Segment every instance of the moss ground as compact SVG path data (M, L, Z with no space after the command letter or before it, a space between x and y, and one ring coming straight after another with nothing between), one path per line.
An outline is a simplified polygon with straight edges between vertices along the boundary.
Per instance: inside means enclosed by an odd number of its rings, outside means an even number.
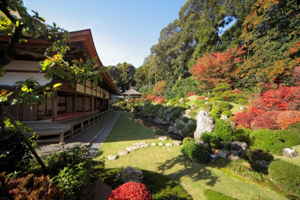
M132 145L137 142L145 141L149 146L139 150L131 152L125 156L121 156L115 160L106 160L105 164L106 168L111 168L131 166L141 168L146 170L158 172L179 183L195 200L206 199L204 192L205 189L213 189L224 194L241 200L258 199L275 199L277 200L286 199L285 197L267 187L262 186L253 182L235 178L227 174L226 170L222 170L223 166L212 164L205 165L192 162L185 158L180 151L181 146L174 146L170 147L164 146L153 146L149 145L153 142L157 143L160 142L167 143L172 141L161 141L154 138L154 132L150 129L140 125L132 120L132 114L123 112L103 145L97 155L96 160L111 154L117 154L118 151Z

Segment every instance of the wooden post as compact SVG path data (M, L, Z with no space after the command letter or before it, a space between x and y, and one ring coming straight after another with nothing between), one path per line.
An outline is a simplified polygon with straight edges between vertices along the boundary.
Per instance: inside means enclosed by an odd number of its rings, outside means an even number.
M52 94L52 122L57 122L57 110L58 112L57 103L57 91L54 91Z
M83 98L83 111L85 114L86 110L86 95L84 95Z
M76 115L76 106L77 94L75 94L77 93L73 94L72 99L72 110L74 115Z

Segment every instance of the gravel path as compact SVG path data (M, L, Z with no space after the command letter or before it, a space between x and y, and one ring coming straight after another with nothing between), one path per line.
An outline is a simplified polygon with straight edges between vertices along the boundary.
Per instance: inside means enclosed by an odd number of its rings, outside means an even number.
M119 112L113 111L104 117L99 121L77 134L72 138L68 138L64 144L56 144L39 146L39 148L35 151L41 156L49 154L52 154L56 152L61 151L64 149L71 148L77 146L83 146L88 145L90 150L90 157L94 158L96 154L104 142L106 138L110 132L121 113Z

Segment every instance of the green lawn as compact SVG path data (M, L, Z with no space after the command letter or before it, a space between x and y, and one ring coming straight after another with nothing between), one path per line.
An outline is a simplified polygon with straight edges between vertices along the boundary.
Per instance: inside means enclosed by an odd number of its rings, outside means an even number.
M297 156L299 157L292 159L294 158L289 158L282 156L275 156L275 159L279 159L284 161L292 163L296 165L300 166L300 155ZM298 153L299 155L300 151L300 145L292 147L292 149L295 149Z
M154 138L154 132L150 129L137 124L136 122L132 120L132 114L123 112L98 153L96 159L100 159L103 155L106 159L109 154L117 154L118 150L124 149L136 142L145 141L150 145L148 147L129 153L128 155L119 157L119 159L111 161L107 159L105 163L106 168L124 167L128 166L137 167L151 171L155 171L164 175L180 184L195 200L206 199L203 193L204 189L212 189L238 199L274 199L278 200L287 198L266 187L257 184L253 182L245 181L228 176L225 171L220 169L222 167L211 164L209 165L204 165L192 162L184 158L180 151L181 146L174 146L170 147L164 146L156 146L152 147L150 144L153 142L162 142ZM170 141L163 141L163 143L172 142Z

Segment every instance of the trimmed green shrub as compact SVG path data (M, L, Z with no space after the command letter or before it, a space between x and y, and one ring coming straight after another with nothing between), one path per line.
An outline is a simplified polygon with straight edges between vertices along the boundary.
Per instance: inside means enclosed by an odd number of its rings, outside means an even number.
M249 136L250 140L250 145L252 145L268 151L270 151L271 146L272 146L280 139L278 135L273 131L266 129L261 129L263 130L258 130L251 132Z
M202 144L196 144L193 142L187 142L181 149L181 151L185 157L186 157L192 161L199 163L205 163L209 162L210 158L209 152L207 148Z
M196 116L198 114L194 111L188 110L186 114L189 118L193 118L193 120Z
M180 103L176 106L183 108L185 108L185 104L184 103Z
M207 100L203 100L197 99L195 102L197 106L202 107L205 103Z
M249 149L244 152L243 151L242 157L247 160L251 163L255 163L257 161L265 161L269 162L273 161L274 158L273 155L272 155L266 151L262 149Z
M189 142L194 142L195 144L195 139L191 137L185 137L182 142L182 145L184 145Z
M219 138L224 141L232 141L233 131L231 126L229 122L226 121L221 119L217 119L215 123L214 133L216 133Z
M239 99L237 102L238 104L243 105L247 104L248 102L248 100L246 99Z
M204 104L202 108L203 108L204 111L209 112L212 110L213 104L211 103L206 103L208 104Z
M226 150L231 150L231 143L230 142L226 142L222 141L221 144L223 149L224 148Z
M222 147L221 141L217 138L213 138L212 140L211 138L210 144L212 148L221 149Z
M210 142L212 139L217 137L216 134L215 134L212 132L205 132L201 134L200 139L201 140L205 142L206 143L210 143Z
M230 103L223 101L219 101L221 102L217 102L216 107L220 108L221 111L229 110L233 107Z
M183 129L183 128L186 126L180 123L179 123L177 124L176 125L176 129L179 130Z
M180 119L185 123L187 123L189 120L190 119L184 116L180 117Z
M283 142L279 141L277 141L277 142L273 144L270 148L270 153L273 153L271 154L282 156L283 154L283 149L285 148L285 144Z
M204 194L207 198L207 200L237 200L237 199L227 196L221 193L214 190L209 189L205 189L204 192Z
M187 126L192 133L195 132L197 124L195 123L191 123L187 125Z
M250 134L252 130L251 129L241 128L243 129L238 129L233 132L233 141L235 141L246 142L249 146L249 134Z
M209 103L210 102L222 101L223 99L224 98L217 97L213 97L209 99Z
M172 112L172 113L175 118L179 117L181 112L177 110L173 111Z
M188 137L191 133L189 129L190 128L185 127L181 129L181 132L180 132L183 137Z
M220 108L219 107L215 107L210 111L210 115L213 113L217 114L219 117L221 113L222 112Z
M196 111L197 110L199 109L199 106L194 106L192 110Z
M164 130L160 129L156 129L158 130L155 130L155 135L168 135L168 133Z
M280 160L276 160L271 163L268 170L271 179L275 184L275 185L284 191L285 191L287 195L290 195L295 197L300 198L300 167L291 163L285 162Z
M273 131L280 137L280 139L284 141L285 147L289 148L293 146L299 145L300 143L300 139L299 135L298 135L294 132L290 130L275 130L277 131Z
M231 112L232 111L226 110L222 112L221 115L224 115L228 117L228 118L233 116Z

